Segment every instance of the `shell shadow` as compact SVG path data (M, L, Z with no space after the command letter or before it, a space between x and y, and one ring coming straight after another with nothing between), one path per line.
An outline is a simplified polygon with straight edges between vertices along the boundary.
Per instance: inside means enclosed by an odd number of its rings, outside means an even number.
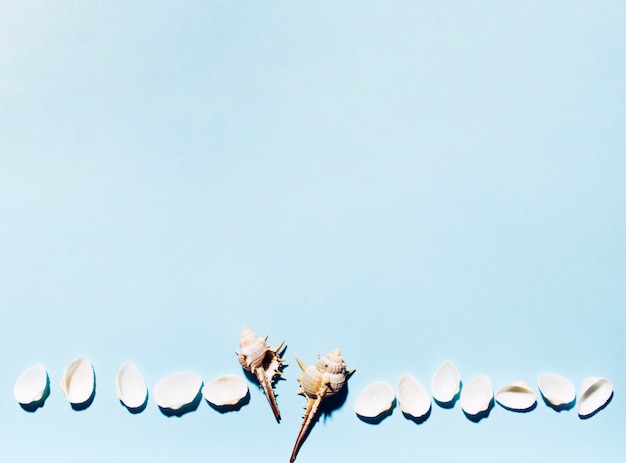
M230 412L235 412L240 410L245 405L249 404L250 400L250 391L248 390L246 394L237 404L231 405L225 405L219 406L212 403L205 399L208 405L213 409L222 414Z
M525 409L516 409L508 407L499 402L497 402L502 408L508 411L509 411L517 413L527 413L536 409L537 407L537 402L535 399L535 402L529 407Z
M459 400L463 384L464 383L460 382L459 391L450 401L446 402L442 402L433 397L434 402L440 407L445 409L449 409L453 408L458 400Z
M576 396L571 402L570 402L566 404L556 405L553 404L548 401L544 395L540 392L542 399L547 406L558 412L567 411L571 410L575 405L577 400Z
M146 395L144 401L140 406L136 407L131 407L127 406L124 402L120 400L120 403L127 409L129 413L133 414L137 414L142 412L146 409L148 401L149 396L149 392L146 389Z
M50 393L50 382L48 374L46 372L46 385L42 396L39 400L32 402L28 404L19 404L22 409L30 413L34 413L38 409L43 407L47 398L49 397Z
M349 391L348 380L355 371L355 370L348 372L346 377L346 381L343 388L334 395L333 396L327 397L323 400L320 406L318 416L324 416L324 421L329 417L337 410L341 409L345 404L347 397Z
M432 405L431 405L428 410L423 416L419 417L415 417L409 414L403 412L402 415L403 413L404 418L415 423L415 424L420 425L424 423L430 416L432 411Z
M467 412L463 411L464 414L468 420L474 423L478 423L479 422L483 419L488 417L491 411L494 407L495 406L495 402L493 398L492 398L489 403L487 409L474 415L466 413Z
M95 398L96 392L96 378L95 371L93 371L94 381L93 388L93 389L90 396L85 402L79 403L70 403L71 407L74 411L82 411L90 407L92 404ZM92 369L93 370L93 366Z
M591 418L594 416L609 405L609 404L613 399L614 395L614 391L613 391L610 396L608 400L600 407L597 409L592 413L588 415L583 416L579 414L579 418L582 420L586 420Z
M374 417L368 417L360 415L357 412L356 415L361 421L373 425L377 425L381 423L384 419L392 415L393 410L396 406L396 398L392 402L391 407L378 415Z
M193 401L185 405L178 409L165 408L159 406L159 410L160 410L162 414L168 417L181 417L186 414L197 410L201 401L201 387Z

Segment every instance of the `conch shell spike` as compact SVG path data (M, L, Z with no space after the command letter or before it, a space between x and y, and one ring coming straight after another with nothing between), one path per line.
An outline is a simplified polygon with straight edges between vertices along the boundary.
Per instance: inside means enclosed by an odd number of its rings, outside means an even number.
M318 361L316 365L304 365L302 361L296 356L295 358L302 371L302 375L298 380L301 386L301 390L297 393L307 397L307 401L306 410L303 416L303 422L295 443L290 459L290 463L294 462L301 446L312 427L317 416L320 406L325 398L336 394L343 389L348 378L354 371L346 372L346 366L342 359L341 354L339 349L335 349L324 357L318 356Z
M280 414L274 393L274 384L280 377L284 362L280 356L281 350L284 346L285 340L275 349L270 348L267 343L268 336L261 338L246 326L244 326L241 335L240 344L241 352L237 353L238 359L242 367L245 370L255 375L267 398L276 420L280 422Z

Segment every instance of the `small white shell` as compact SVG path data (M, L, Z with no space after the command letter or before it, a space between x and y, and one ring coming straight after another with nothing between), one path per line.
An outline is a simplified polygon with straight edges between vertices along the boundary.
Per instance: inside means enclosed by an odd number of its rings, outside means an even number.
M153 391L153 396L155 401L160 408L168 410L178 410L188 405L192 404L197 397L202 384L202 379L198 374L190 372L179 372L162 377L155 385Z
M542 395L548 403L557 408L566 407L573 403L575 401L576 393L575 388L571 381L564 377L556 374L548 373L538 375L538 385Z
M406 373L399 378L396 390L396 394L401 411L405 414L418 419L425 417L429 412L431 408L431 402L429 393L422 383L410 374Z
M369 385L359 394L354 403L354 410L359 417L374 419L379 417L392 408L395 397L395 392L392 386L388 383L384 381L378 381Z
M592 416L607 405L611 398L613 393L613 387L612 383L609 379L600 377L588 377L583 381L580 392L578 407L578 413L581 418L588 418Z
M89 402L95 390L95 374L90 360L86 357L82 356L73 361L66 367L61 381L60 386L65 395L67 400L73 405L79 406Z
M203 397L210 403L217 407L234 406L240 403L248 394L248 388L246 380L242 376L234 374L227 374L218 377L205 384L202 390Z
M129 409L138 409L145 405L148 392L146 384L138 368L133 363L127 362L121 366L116 377L116 394L119 400Z
M445 406L453 403L460 390L461 375L459 371L452 361L446 359L438 368L433 376L431 383L431 390L433 398L439 403Z
M14 397L21 405L29 405L41 401L43 398L49 383L48 376L45 367L41 364L37 364L24 371L18 378L14 387Z
M473 417L485 412L489 409L493 399L493 389L491 380L487 375L481 374L474 378L465 385L461 391L460 402L462 408L465 413L470 416Z
M524 411L529 411L535 407L536 403L536 395L528 383L524 381L516 381L506 385L498 390L495 395L496 401L505 408L510 410L523 412Z

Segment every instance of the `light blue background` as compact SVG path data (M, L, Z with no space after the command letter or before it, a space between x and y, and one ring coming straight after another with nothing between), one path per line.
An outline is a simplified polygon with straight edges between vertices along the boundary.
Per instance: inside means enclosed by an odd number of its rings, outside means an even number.
M302 449L297 462L398 461L406 456L424 461L625 461L625 314L626 84L626 4L618 1L572 2L59 2L3 1L0 8L0 423L2 462L287 461L301 422L295 354L308 363L339 346L348 365L355 368L345 406L317 424ZM539 372L560 372L579 386L585 376L608 376L616 385L613 403L590 420L581 421L574 410L558 413L541 404L530 414L516 414L497 407L478 425L465 419L458 405L449 411L435 406L429 419L417 427L398 411L375 427L359 421L351 408L358 393L374 380L396 381L406 371L428 385L435 368L447 357L457 363L465 382L480 373L490 374L495 388L521 378L535 386ZM239 412L220 415L205 404L183 418L165 418L152 400L143 414L130 415L114 397L114 376L123 361L136 362L151 388L161 376L188 369L208 380L222 373L241 372L234 353L244 323L276 345L285 338L289 365L277 390L283 421L277 425L261 392L251 384L251 402ZM57 387L65 365L82 354L92 358L99 387L92 407L74 413ZM25 413L11 396L15 379L26 368L41 361L48 368L53 390L43 410Z

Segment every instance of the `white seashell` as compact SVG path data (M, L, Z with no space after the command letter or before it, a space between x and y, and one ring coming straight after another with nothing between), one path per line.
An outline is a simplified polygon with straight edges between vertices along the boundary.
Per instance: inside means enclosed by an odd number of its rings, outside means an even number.
M578 406L578 413L581 418L589 418L602 409L610 402L613 394L613 384L609 379L600 377L588 377L583 382L580 390L580 394Z
M128 409L137 410L145 406L147 401L148 391L146 384L138 368L133 363L127 362L121 366L116 377L116 394L118 398Z
M426 417L430 411L431 407L431 402L429 393L422 383L410 374L404 373L398 380L396 396L398 400L401 411L405 414L418 419Z
M217 407L235 406L245 399L248 394L248 388L246 380L242 376L234 374L226 374L218 377L205 384L202 390L203 397L210 403Z
M438 368L433 376L431 383L431 390L433 398L441 405L448 406L453 404L460 390L461 376L458 369L451 360L445 360Z
M24 371L18 378L14 387L14 397L21 405L28 406L37 403L45 399L46 390L49 389L49 379L45 367L41 364L37 364Z
M564 409L568 407L574 403L576 396L575 388L571 381L564 377L556 374L548 373L538 375L538 384L540 391L544 398L553 408Z
M488 411L492 403L493 397L493 389L491 380L486 374L481 374L471 380L464 386L460 396L460 403L464 412L471 417L475 417Z
M61 381L60 386L65 395L68 402L75 406L81 406L90 403L95 392L95 373L92 365L90 361L87 357L83 356L73 361L66 367Z
M177 411L192 404L198 396L202 383L202 379L198 374L191 372L178 372L166 376L160 379L155 385L153 391L154 400L161 409Z
M495 397L496 401L505 408L510 410L523 412L524 411L529 411L536 406L536 396L534 392L527 382L523 381L515 381L501 388L496 392Z
M392 386L388 383L384 381L377 381L366 387L357 397L354 404L354 410L359 417L373 419L379 417L392 409L395 398L395 392Z

